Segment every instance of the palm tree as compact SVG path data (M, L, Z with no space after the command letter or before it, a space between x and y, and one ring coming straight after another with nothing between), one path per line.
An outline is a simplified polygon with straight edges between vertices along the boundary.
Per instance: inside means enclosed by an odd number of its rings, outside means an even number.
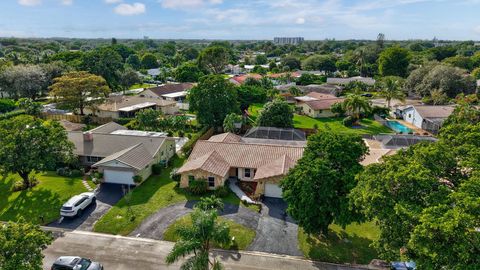
M206 270L210 269L215 270L219 270L223 268L220 262L215 259L210 260L209 256L209 252L212 245L214 243L221 246L229 244L231 240L229 228L226 224L217 222L217 210L211 210L205 211L197 207L191 215L192 225L179 227L176 232L179 238L172 250L168 255L166 259L167 264L171 264L186 256L193 254L194 255L190 257L182 264L181 269L186 270Z
M387 103L387 106L390 110L391 101L392 99L396 99L401 101L404 102L405 100L405 94L402 89L402 82L401 78L391 77L385 77L381 84L381 86L380 95L386 99Z
M350 115L354 116L356 120L359 120L361 111L366 112L370 111L371 109L370 103L367 99L367 98L362 96L358 94L351 94L346 97L346 98L343 104L346 111L348 111Z

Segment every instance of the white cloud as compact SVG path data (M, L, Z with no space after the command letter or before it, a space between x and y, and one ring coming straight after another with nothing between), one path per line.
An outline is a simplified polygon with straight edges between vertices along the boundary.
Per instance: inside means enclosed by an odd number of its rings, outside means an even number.
M218 5L223 3L223 0L159 0L163 8L176 9L189 9L201 7L208 4L213 5Z
M27 6L33 6L40 5L42 1L40 0L18 0L18 2L20 5Z
M304 24L305 22L305 18L300 17L296 19L295 23L298 24Z
M104 0L105 2L105 3L109 4L113 4L120 3L123 1L121 0Z
M146 6L142 3L140 3L136 2L138 3L128 4L120 4L114 8L114 12L117 14L125 16L138 15L146 12Z
M72 5L73 4L73 0L61 0L61 4L64 5Z

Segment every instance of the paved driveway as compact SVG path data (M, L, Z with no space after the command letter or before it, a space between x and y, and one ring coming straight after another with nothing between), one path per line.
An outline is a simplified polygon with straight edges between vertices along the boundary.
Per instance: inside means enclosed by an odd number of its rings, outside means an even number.
M93 231L93 227L96 221L101 217L116 203L123 197L123 193L121 185L111 184L101 184L98 192L96 196L96 202L85 209L80 217L68 218L62 218L47 225L50 227L53 227L74 230Z
M266 198L262 207L262 213L258 213L250 209L236 205L226 204L223 212L219 213L222 217L233 221L256 231L256 236L254 240L247 250L257 251L298 256L303 256L299 250L297 237L298 231L298 226L290 217L285 214L286 204L282 199ZM161 209L141 223L142 224L129 235L131 236L161 240L166 229L178 219L191 212L195 203L194 201L189 201L176 204Z
M297 256L303 256L298 247L298 226L292 218L286 214L287 204L282 199L270 198L265 198L263 203L261 216L258 222L258 226L256 230L256 236L253 242L248 248L248 250Z

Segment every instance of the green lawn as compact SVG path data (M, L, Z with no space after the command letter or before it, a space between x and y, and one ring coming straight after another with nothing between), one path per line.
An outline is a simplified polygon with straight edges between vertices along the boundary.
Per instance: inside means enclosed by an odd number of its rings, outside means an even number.
M44 217L44 224L54 221L60 217L59 211L64 202L74 195L87 191L83 185L80 178L71 178L58 176L53 172L39 173L36 176L40 183L32 189L16 192L11 191L13 184L21 178L17 175L11 175L0 178L0 220L5 221L16 221L21 217L30 222L38 224L42 223L40 217Z
M221 248L239 250L243 250L247 248L254 239L256 234L255 231L244 226L234 222L230 220L219 217L217 221L226 222L230 229L230 234L235 240L230 246L226 247L219 247ZM174 242L178 240L176 233L177 228L181 226L187 226L192 224L191 215L187 215L175 221L172 225L170 225L167 229L164 234L164 240L170 241Z
M298 235L299 246L305 257L316 260L337 263L345 263L368 264L372 259L377 258L377 253L370 245L372 241L378 239L379 235L379 228L372 222L357 224L355 223L347 226L345 230L336 225L330 225L327 238L306 234L300 227Z
M179 202L190 200L198 200L200 197L188 195L183 189L176 188L176 182L170 179L169 175L172 168L177 168L181 166L185 159L178 157L172 158L172 165L166 169L158 176L152 176L138 187L132 190L131 194L126 197L121 199L114 207L95 224L94 231L113 234L127 235L140 225L142 221L160 209ZM238 205L241 201L231 192L224 200L225 202ZM246 206L252 209L258 211L258 205ZM127 197L130 201L130 211L127 202Z
M331 129L331 130L343 133L358 134L360 135L367 134L392 133L392 130L371 119L362 119L360 122L362 126L353 128L345 127L342 122L343 118L312 118L308 116L295 114L293 119L295 128L309 129L313 129L316 125L319 130L324 130ZM253 121L255 120L263 106L263 104L254 104L249 107L249 112Z

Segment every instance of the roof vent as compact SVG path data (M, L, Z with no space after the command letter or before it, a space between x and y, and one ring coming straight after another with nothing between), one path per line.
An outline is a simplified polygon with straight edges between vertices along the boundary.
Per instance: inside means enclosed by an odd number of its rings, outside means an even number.
M84 132L83 135L83 140L86 141L93 141L93 133L88 131L86 132Z

